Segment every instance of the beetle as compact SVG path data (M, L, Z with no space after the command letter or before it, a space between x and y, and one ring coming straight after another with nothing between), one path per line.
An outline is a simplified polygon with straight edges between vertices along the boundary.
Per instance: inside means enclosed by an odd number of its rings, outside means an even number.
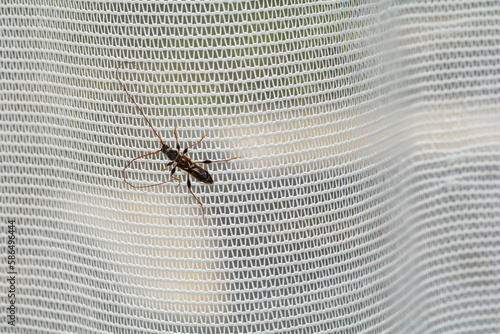
M135 188L142 188L164 184L173 181L171 180L151 185L141 186L134 185L127 181L126 176L126 170L134 161L147 156L163 153L170 161L162 171L165 171L169 166L173 166L170 173L172 178L180 183L177 185L180 186L181 180L174 176L176 169L179 168L187 173L187 187L189 191L199 204L202 210L203 218L205 213L203 205L200 200L196 197L191 188L190 176L203 183L210 185L214 184L214 181L209 172L197 164L206 164L226 162L240 158L238 157L222 160L211 161L213 160L193 161L188 157L186 155L189 149L199 144L207 136L205 135L196 143L186 148L181 152L177 132L177 124L174 129L174 134L176 142L176 148L172 148L165 144L140 107L135 101L119 78L119 70L123 64L132 64L135 68L135 64L131 62L122 62L116 69L116 76L117 80L125 92L144 118L160 142L161 146L157 151L142 155L131 160L123 169L123 180L129 185Z

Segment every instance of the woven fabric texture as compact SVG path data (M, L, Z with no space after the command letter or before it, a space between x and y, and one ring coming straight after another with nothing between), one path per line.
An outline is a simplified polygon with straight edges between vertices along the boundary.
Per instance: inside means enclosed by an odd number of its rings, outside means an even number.
M0 226L0 309L1 333L500 333L500 7L497 1L316 1L266 0L221 2L201 1L2 1L0 5ZM199 165L209 171L215 184L207 185L190 176L192 195L186 185L188 174L177 165L175 175L182 183L172 182L170 160L161 152L134 161L126 171L127 184L122 170L134 158L161 149L161 141L117 81L117 75L166 146L176 149L175 126L181 150L205 138L185 154L193 161L236 159L227 162ZM14 325L9 324L10 304L15 300ZM9 250L15 251L15 265L9 267ZM16 298L7 297L13 285Z

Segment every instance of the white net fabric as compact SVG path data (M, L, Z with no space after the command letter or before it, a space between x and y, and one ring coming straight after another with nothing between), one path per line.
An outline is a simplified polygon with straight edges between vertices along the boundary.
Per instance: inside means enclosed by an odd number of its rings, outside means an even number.
M497 1L374 2L370 1L269 1L231 2L151 2L3 1L0 6L1 188L1 332L36 333L470 333L500 332L500 7ZM142 189L131 188L122 178L123 167L133 158L159 149L161 143L116 81L115 70L124 60L136 63L124 65L119 76L167 145L175 147L174 128L176 124L182 149L208 136L186 154L194 160L240 158L234 161L206 166L216 181L212 187L193 180L192 190L203 204L206 215L186 187L186 174L177 169L183 186L173 183ZM136 186L169 180L166 156L158 155L134 161L126 176ZM8 219L16 222L15 326L8 325L7 225Z

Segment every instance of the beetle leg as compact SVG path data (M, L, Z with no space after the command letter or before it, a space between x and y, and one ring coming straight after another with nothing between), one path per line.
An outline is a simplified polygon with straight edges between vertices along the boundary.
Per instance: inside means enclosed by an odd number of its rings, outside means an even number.
M241 157L235 157L233 158L222 160L211 161L213 160L196 161L195 163L202 163L206 164L215 163L225 162L233 160L240 158Z
M189 191L196 200L200 205L202 210L202 216L204 219L204 210L203 206L201 202L194 194L191 189L191 184L189 176L189 172L187 175L187 186Z
M191 148L199 144L206 136L205 134L199 141L192 145L184 149L182 155L183 153L183 155L187 153L189 148Z

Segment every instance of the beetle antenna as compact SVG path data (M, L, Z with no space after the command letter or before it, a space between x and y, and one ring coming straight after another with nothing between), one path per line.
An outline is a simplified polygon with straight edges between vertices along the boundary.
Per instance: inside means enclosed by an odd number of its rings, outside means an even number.
M142 110L135 101L133 97L131 95L127 90L124 85L119 78L119 70L123 64L130 64L136 67L134 63L132 62L124 61L126 62L123 62L117 67L116 72L116 77L119 83L130 99L142 115L148 124L160 141L160 142L162 146L164 145L163 141L154 128Z

